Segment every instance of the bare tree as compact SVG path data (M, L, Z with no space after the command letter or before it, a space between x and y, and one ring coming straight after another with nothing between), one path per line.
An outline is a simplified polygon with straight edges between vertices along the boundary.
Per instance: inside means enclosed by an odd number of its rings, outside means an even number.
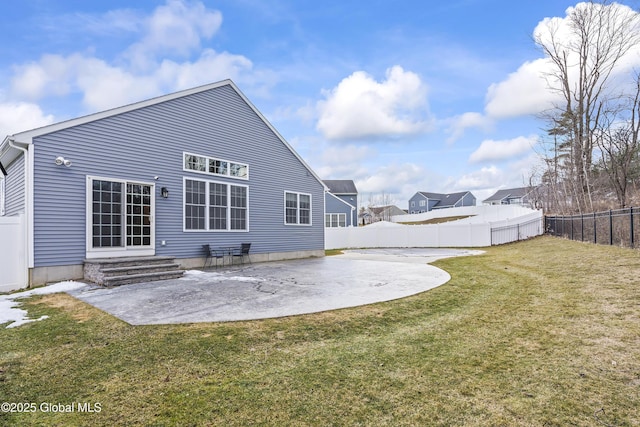
M640 75L636 74L635 83L635 94L629 97L628 105L606 112L603 116L602 125L596 135L596 143L601 155L599 167L603 170L615 192L618 205L621 209L627 206L628 189L633 180L638 179L638 158L640 147Z
M573 188L571 195L575 200L577 209L581 211L593 209L592 187L593 157L596 130L600 128L603 112L620 99L609 86L613 79L612 75L621 58L640 42L638 28L639 22L638 15L627 7L605 1L599 2L580 3L569 11L567 27L560 27L557 20L548 20L542 31L535 34L535 41L553 65L553 69L546 76L549 89L561 95L562 101L549 112L557 136L561 136L565 145L564 154L568 154L568 178Z

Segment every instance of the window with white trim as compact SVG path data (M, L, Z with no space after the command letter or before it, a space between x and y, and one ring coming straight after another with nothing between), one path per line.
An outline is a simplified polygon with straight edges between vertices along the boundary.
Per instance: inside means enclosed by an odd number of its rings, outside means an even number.
M189 179L184 178L184 230L189 231L248 231L248 187L244 186L210 181Z
M346 214L344 213L332 213L330 214L326 214L325 217L325 226L328 227L345 227L346 225Z
M292 192L285 192L285 210L284 214L285 218L285 224L290 225L311 225L311 195L309 194Z
M426 201L424 200L420 200L419 203L420 206L424 206L426 205Z
M184 153L184 165L183 170L213 175L229 177L241 179L248 179L249 169L249 165L237 162L233 162L216 158L188 153Z

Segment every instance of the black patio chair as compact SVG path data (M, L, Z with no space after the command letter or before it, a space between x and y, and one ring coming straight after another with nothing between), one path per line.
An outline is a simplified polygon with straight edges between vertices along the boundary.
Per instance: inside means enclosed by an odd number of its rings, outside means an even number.
M203 269L204 268L207 268L208 261L215 258L215 265L218 269L218 259L222 259L223 267L224 265L224 251L219 250L212 248L210 244L202 245L203 249L206 253L206 257Z
M249 254L251 243L242 243L240 247L235 250L233 254L233 259L240 258L241 263L244 264L244 262L245 256L249 261L250 264L251 262Z

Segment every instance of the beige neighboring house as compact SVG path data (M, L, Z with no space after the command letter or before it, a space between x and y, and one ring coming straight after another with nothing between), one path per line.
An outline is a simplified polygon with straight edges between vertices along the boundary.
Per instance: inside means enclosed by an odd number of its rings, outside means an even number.
M359 222L362 224L370 224L375 222L384 221L391 221L392 216L401 215L405 215L408 213L395 205L389 205L387 206L371 207L365 208L363 212L359 216Z

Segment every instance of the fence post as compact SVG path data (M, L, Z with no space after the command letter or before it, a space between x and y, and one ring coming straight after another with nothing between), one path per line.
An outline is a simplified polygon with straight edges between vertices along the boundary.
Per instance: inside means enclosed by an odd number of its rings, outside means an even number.
M613 226L612 215L612 211L610 208L609 213L609 237L610 245L613 245Z
M633 207L631 207L630 210L630 247L633 248L634 248L634 230L633 211Z
M594 235L594 244L597 244L597 223L596 214L594 211L593 215L593 219Z
M581 241L584 241L584 215L581 214L580 216L581 220Z
M574 220L573 222L574 217L572 216L570 217L571 225L571 240L574 240Z

